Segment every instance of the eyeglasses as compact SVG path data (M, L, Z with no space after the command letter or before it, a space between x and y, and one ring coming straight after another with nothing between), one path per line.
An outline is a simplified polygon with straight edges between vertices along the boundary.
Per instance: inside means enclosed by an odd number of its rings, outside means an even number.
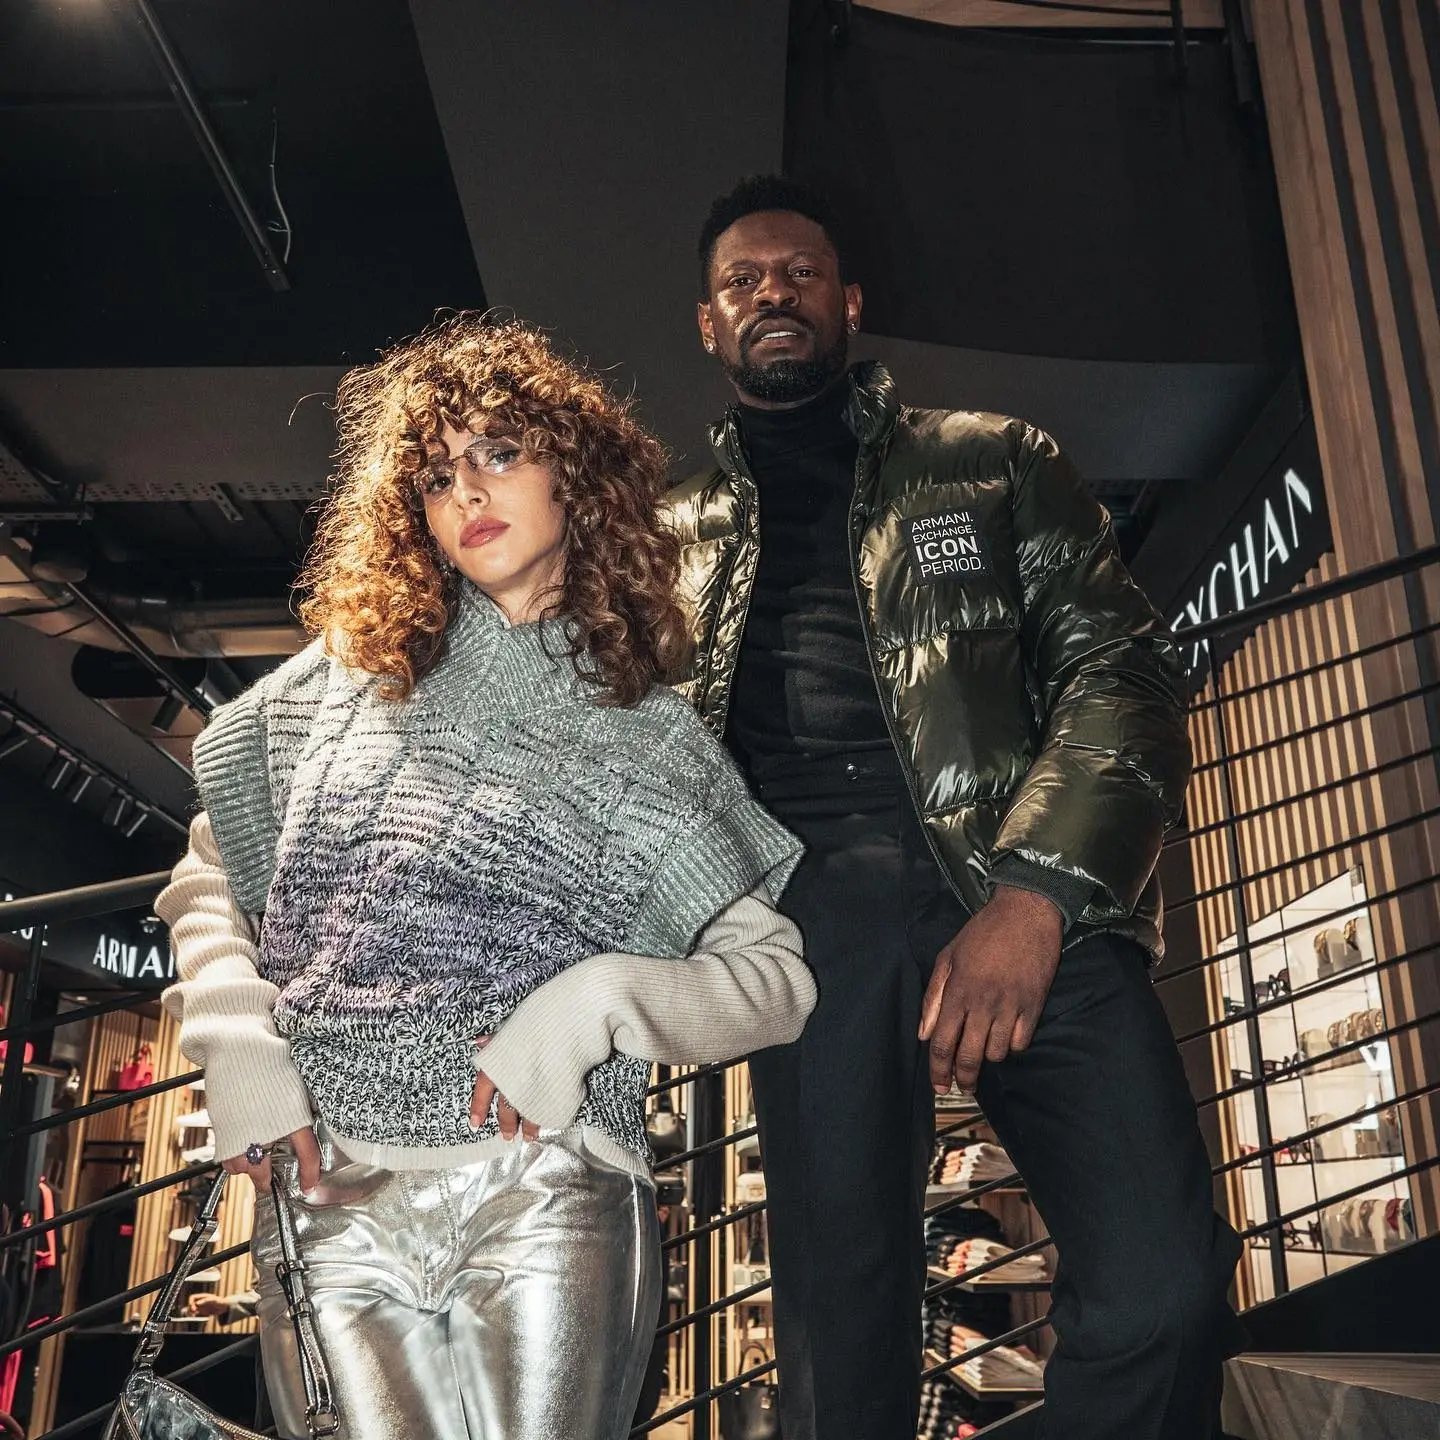
M512 441L489 437L481 437L472 441L457 459L445 457L429 465L413 477L414 497L421 507L442 502L452 492L460 466L465 465L474 474L501 476L515 467L523 457L523 450Z

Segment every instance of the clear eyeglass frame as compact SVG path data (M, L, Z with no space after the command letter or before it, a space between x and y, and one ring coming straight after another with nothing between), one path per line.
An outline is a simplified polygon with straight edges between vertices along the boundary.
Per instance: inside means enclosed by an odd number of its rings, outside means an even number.
M476 475L502 476L523 458L523 451L515 441L493 436L484 436L473 439L458 458L445 457L429 464L412 476L410 488L413 502L418 509L443 502L452 492L460 468L463 464Z

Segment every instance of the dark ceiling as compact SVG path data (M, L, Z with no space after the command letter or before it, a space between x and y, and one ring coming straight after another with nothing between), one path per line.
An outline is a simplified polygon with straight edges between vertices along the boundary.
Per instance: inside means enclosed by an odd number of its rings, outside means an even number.
M1237 101L1229 49L1217 34L1188 46L1186 84L1177 85L1174 57L1167 43L1094 43L921 23L859 9L847 45L836 47L820 27L806 26L793 43L787 90L786 165L839 198L853 222L856 269L866 280L867 325L882 334L991 351L1105 360L1220 363L1274 360L1293 351L1294 321L1272 169L1252 116Z
M370 356L378 345L418 328L441 306L483 306L484 298L407 7L391 0L160 0L154 7L255 210L266 225L290 224L287 293L271 292L131 15L131 0L8 0L0 56L0 121L5 129L0 209L7 217L0 240L1 368L344 364ZM276 250L285 250L284 233L271 231Z
M871 303L858 351L887 361L910 401L1019 412L1059 435L1116 513L1132 549L1166 500L1213 478L1298 355L1262 126L1239 102L1222 33L1192 36L1188 85L1177 88L1167 30L1012 32L968 29L961 0L941 27L854 7L847 44L837 46L819 0L708 0L704 6L585 0L480 7L452 0L148 0L268 241L282 261L288 289L270 285L136 23L142 0L7 0L0 24L0 611L26 610L25 626L0 620L0 686L59 739L112 765L137 794L178 813L187 803L181 760L195 716L172 716L163 692L63 583L33 583L34 543L87 550L85 588L164 656L211 656L186 675L222 697L297 642L286 600L333 443L327 401L342 370L446 308L500 304L550 327L637 399L684 467L703 453L703 428L727 396L694 336L694 235L711 198L744 173L784 168L830 184L850 211ZM45 509L84 515L82 534L32 519ZM75 640L102 644L113 658L99 666Z

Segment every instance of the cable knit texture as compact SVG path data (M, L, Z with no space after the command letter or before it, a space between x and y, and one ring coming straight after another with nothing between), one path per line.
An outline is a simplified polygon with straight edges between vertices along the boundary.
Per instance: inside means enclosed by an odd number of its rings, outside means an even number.
M237 914L264 910L253 977L229 955L250 1061L288 1040L289 1061L328 1126L364 1145L408 1152L449 1150L495 1133L494 1116L478 1134L468 1123L474 1037L499 1032L521 1003L580 962L637 956L679 962L711 919L761 883L777 896L798 859L798 843L754 803L727 757L679 697L659 688L632 710L596 705L544 626L509 627L489 600L471 589L448 633L446 657L404 703L381 699L376 680L347 671L313 646L221 711L195 745L196 775ZM612 1052L592 1035L598 1053L575 1118L636 1155L646 1154L642 1099L651 1056ZM181 986L187 1042L218 1054L212 1033L226 1011L196 1015ZM245 1005L258 997L275 1000L268 1030ZM553 1124L569 1106L553 1096L536 1100ZM498 1068L520 1068L513 1042L497 1051ZM786 1020L804 997L787 981ZM288 1120L296 1090L277 1087Z

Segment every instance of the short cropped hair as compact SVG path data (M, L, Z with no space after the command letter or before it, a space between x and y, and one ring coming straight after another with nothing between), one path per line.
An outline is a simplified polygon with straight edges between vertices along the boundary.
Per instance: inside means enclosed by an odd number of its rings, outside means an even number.
M822 228L840 260L842 281L848 280L847 261L839 219L828 197L815 187L780 175L769 174L742 178L733 189L715 200L700 233L698 248L701 299L710 297L710 269L717 241L723 233L740 220L752 214L768 211L787 211L804 215Z

